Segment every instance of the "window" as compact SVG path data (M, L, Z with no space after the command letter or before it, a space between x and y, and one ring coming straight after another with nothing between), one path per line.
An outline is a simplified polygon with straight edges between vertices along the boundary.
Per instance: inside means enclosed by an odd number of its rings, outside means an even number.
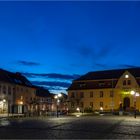
M77 101L77 106L79 106L79 101Z
M126 80L124 80L123 83L123 85L126 85Z
M11 95L11 87L8 87L8 94Z
M85 87L86 85L84 82L83 84L79 84L79 87Z
M28 89L26 89L27 94L28 93Z
M19 88L17 86L17 91L19 91Z
M71 106L73 109L74 107L74 103L72 101Z
M93 97L93 92L90 92L90 97Z
M100 87L105 86L105 82L104 81L100 81L99 84Z
M100 96L102 99L103 95L103 91L100 91Z
M6 88L7 87L3 86L3 93L6 94Z
M15 93L15 88L13 88L13 93Z
M82 98L84 97L84 93L82 91L80 94L81 99Z
M113 91L110 91L110 97L114 97L114 95Z
M100 107L103 107L103 102L100 102Z
M82 103L81 101L80 105L83 109L84 106L83 101Z
M23 96L21 96L20 99L23 100Z
M90 107L93 108L93 102L90 102Z
M21 88L21 92L23 92L23 88Z
M76 97L74 96L75 94L73 91L71 94L71 98L72 98Z
M131 80L128 80L127 83L129 85L131 85Z

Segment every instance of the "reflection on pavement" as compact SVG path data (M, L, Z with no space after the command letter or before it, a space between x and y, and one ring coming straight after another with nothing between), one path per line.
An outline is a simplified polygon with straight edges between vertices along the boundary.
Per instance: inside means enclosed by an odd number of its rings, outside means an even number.
M0 122L0 126L6 126L10 125L10 124L9 120L5 119L1 119Z

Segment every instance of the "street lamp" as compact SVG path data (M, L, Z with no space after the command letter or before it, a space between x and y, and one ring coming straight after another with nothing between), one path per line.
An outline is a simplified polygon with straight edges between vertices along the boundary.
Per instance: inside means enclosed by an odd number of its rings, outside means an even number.
M136 97L140 96L139 95L139 93L134 91L131 91L130 94L133 95L134 95L134 118L136 118Z
M56 101L56 106L57 108L56 107L57 111L57 118L58 116L58 109L60 101L59 97L60 99L62 96L62 94L57 94L59 95L55 95L55 97L53 98L55 98L57 102Z

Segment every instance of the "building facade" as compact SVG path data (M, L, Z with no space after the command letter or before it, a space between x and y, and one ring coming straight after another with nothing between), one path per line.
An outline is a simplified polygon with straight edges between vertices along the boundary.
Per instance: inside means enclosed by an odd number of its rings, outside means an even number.
M139 112L140 110L140 99L139 95L140 91L140 68L131 68L129 69L109 70L104 71L90 72L82 76L78 79L73 81L71 85L68 89L69 109L70 111L75 112L77 108L80 108L80 111L90 111L90 110L94 111L98 110L103 111L101 110L107 111L111 111L120 110L129 111L134 110L135 107ZM134 93L132 96L132 92Z
M52 107L53 103L52 100L53 102L52 95L47 89L46 89L42 87L37 87L36 85L36 101L37 105L38 115L46 115L50 112L52 111Z
M24 76L19 73L14 73L1 69L0 70L0 113L14 113L21 114L25 113L30 112L32 108L31 104L30 104L32 100L36 97L35 94L36 89L32 86L32 85Z

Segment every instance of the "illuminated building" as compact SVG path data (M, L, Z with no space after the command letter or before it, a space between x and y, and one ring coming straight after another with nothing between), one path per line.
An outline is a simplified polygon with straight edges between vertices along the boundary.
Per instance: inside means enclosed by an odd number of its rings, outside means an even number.
M140 68L129 68L131 69L126 69L110 70L100 71L90 72L73 81L71 85L68 89L69 109L71 111L76 111L76 108L79 107L81 112L82 111L88 111L93 110L93 111L97 110L104 111L115 111L119 110L130 111L134 109L134 103L136 99L136 109L140 111L140 98L139 96L135 97L130 93L133 91L139 95L140 91Z
M35 99L35 92L36 90L32 85L29 80L27 80L24 76L19 73L14 73L1 69L0 70L0 113L18 113L22 114L23 113L29 112L31 108L30 105L31 100Z

